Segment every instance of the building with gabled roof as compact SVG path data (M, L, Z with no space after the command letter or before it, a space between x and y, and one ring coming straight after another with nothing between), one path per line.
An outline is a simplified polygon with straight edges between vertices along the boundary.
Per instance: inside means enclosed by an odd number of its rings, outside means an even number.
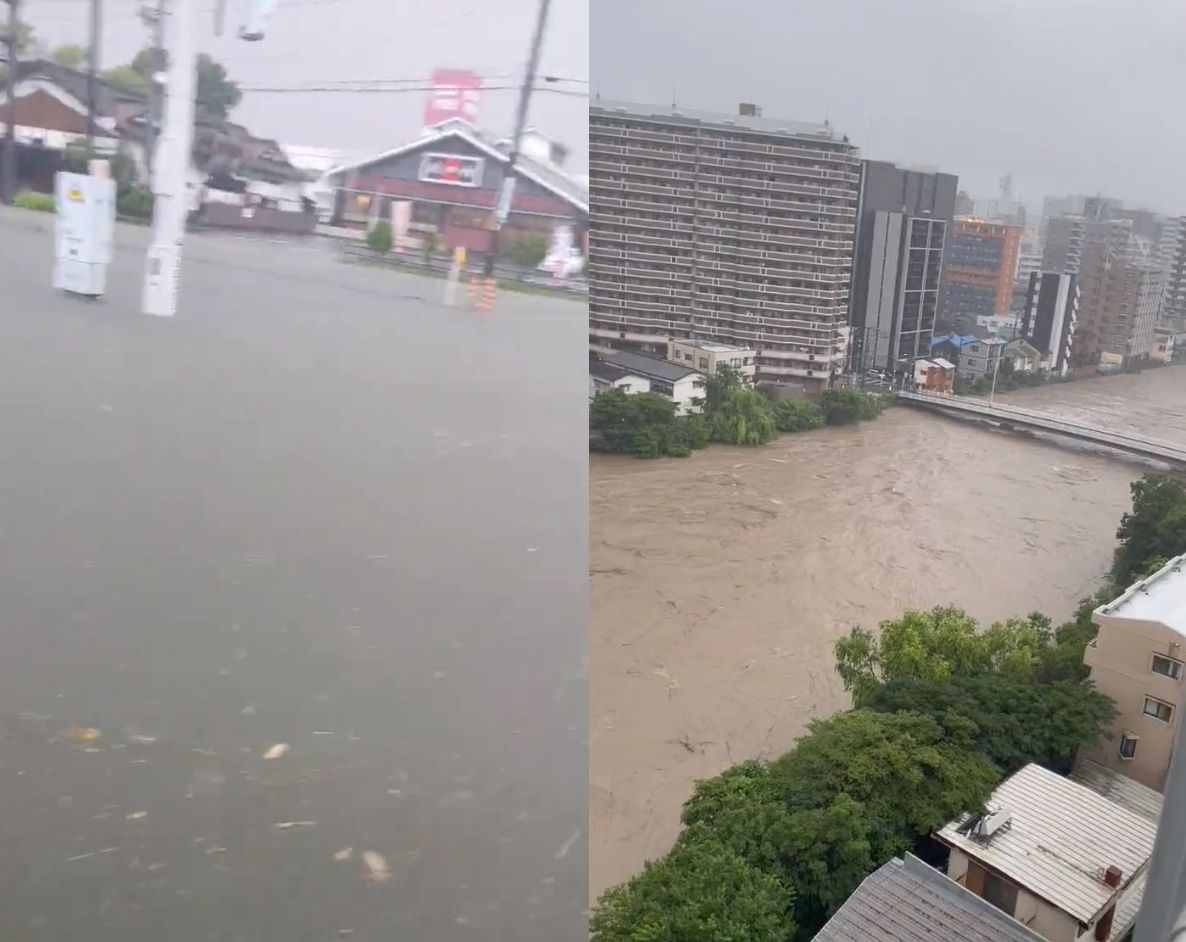
M1076 942L1082 938L1110 942L1126 933L1136 912L1156 834L1157 822L1078 781L1065 777L1031 763L1000 783L982 811L948 823L934 836L949 849L948 876L1052 942Z
M995 942L1042 942L1039 935L908 852L903 859L893 859L866 878L815 937L815 942Z

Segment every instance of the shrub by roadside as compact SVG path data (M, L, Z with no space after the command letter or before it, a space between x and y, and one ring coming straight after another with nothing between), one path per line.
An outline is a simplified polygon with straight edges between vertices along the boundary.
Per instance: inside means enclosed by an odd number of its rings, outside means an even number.
M53 195L34 192L21 192L14 197L13 205L19 208L41 212L54 213L56 209L55 199Z

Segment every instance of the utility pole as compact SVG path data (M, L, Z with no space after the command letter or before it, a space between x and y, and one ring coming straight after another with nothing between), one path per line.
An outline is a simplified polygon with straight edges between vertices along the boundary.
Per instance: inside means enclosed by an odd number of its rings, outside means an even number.
M145 313L166 317L175 315L182 249L188 213L187 179L192 143L196 87L194 37L196 30L194 0L172 0L168 14L167 47L169 61L162 132L158 145L157 166L153 178L154 203L152 240L147 256L142 304Z
M7 62L5 74L7 113L6 130L3 157L3 163L0 167L0 196L5 204L11 204L15 196L16 186L16 130L15 97L17 60L18 0L8 0L9 7L7 29Z
M525 126L529 103L536 76L547 18L551 0L540 0L527 64L520 92L507 167L494 217L494 224L491 240L491 250L486 256L485 275L492 278L501 230L509 215L515 188L517 171L516 167L522 136Z
M99 65L100 25L100 0L90 0L90 17L87 79L86 83L87 105L86 153L88 164L94 158L94 132L96 117L97 72Z
M154 71L149 91L148 119L145 132L145 159L150 181L154 162L154 155L157 127L161 119L161 104L162 90ZM151 26L151 48L158 53L163 50L164 34L165 0L156 0L155 6L145 6L141 12L146 23Z

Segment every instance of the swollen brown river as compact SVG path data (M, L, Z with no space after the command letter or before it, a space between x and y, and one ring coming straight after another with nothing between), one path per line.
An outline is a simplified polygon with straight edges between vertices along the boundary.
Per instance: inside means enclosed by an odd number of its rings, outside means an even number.
M712 776L735 761L785 752L811 720L847 707L847 697L833 670L832 643L854 623L872 626L909 608L954 603L987 621L1039 610L1061 620L1095 587L1109 563L1117 524L1129 501L1129 484L1145 470L1134 463L898 407L864 426L789 436L758 450L714 447L685 460L644 461L598 455L591 460L590 880L592 894L628 877L670 847L679 831L679 809L697 779ZM1061 416L1186 444L1186 366L1090 380L1012 394L1008 401Z

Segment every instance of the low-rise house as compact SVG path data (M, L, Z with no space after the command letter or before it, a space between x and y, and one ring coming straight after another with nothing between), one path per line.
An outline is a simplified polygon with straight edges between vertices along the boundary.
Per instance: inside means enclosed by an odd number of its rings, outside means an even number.
M922 358L914 361L914 367L913 380L916 387L927 392L949 393L953 390L956 368L954 364L947 360L940 357Z
M976 339L959 347L958 372L961 377L973 381L992 375L999 370L1000 364L1004 358L1008 341L994 338Z
M756 372L756 351L751 348L709 341L691 340L668 340L667 359L672 362L691 367L708 376L715 375L719 366L728 366L737 371L743 383L752 385Z
M602 358L604 362L647 380L651 391L662 395L676 404L676 414L680 415L702 411L705 392L705 375L697 370L661 359L630 352L618 351L606 355Z
M1170 325L1159 325L1154 328L1154 338L1150 356L1152 362L1162 364L1168 364L1173 361L1175 350L1175 331Z
M815 937L815 942L986 942L1041 942L1041 937L1022 924L912 855L907 853L904 858L891 860L866 878Z
M651 391L650 380L626 369L606 362L596 357L591 357L589 366L590 392L591 397L599 393L611 390L617 390L629 394L645 393Z
M1081 754L1159 791L1164 788L1183 707L1186 665L1186 554L1173 559L1154 574L1130 587L1118 598L1096 609L1092 617L1098 633L1085 649L1084 662L1090 669L1090 679L1097 690L1115 702L1119 713L1113 723L1110 740Z
M961 350L964 346L976 342L978 338L972 334L962 334L951 332L951 333L935 336L932 340L930 350L931 358L939 357L958 364Z
M1156 822L1078 781L1066 778L1033 763L1004 780L994 791L984 811L950 822L934 836L950 850L947 874L959 884L1027 926L1049 942L1110 941L1120 939L1132 925L1125 922L1138 906L1157 830Z

